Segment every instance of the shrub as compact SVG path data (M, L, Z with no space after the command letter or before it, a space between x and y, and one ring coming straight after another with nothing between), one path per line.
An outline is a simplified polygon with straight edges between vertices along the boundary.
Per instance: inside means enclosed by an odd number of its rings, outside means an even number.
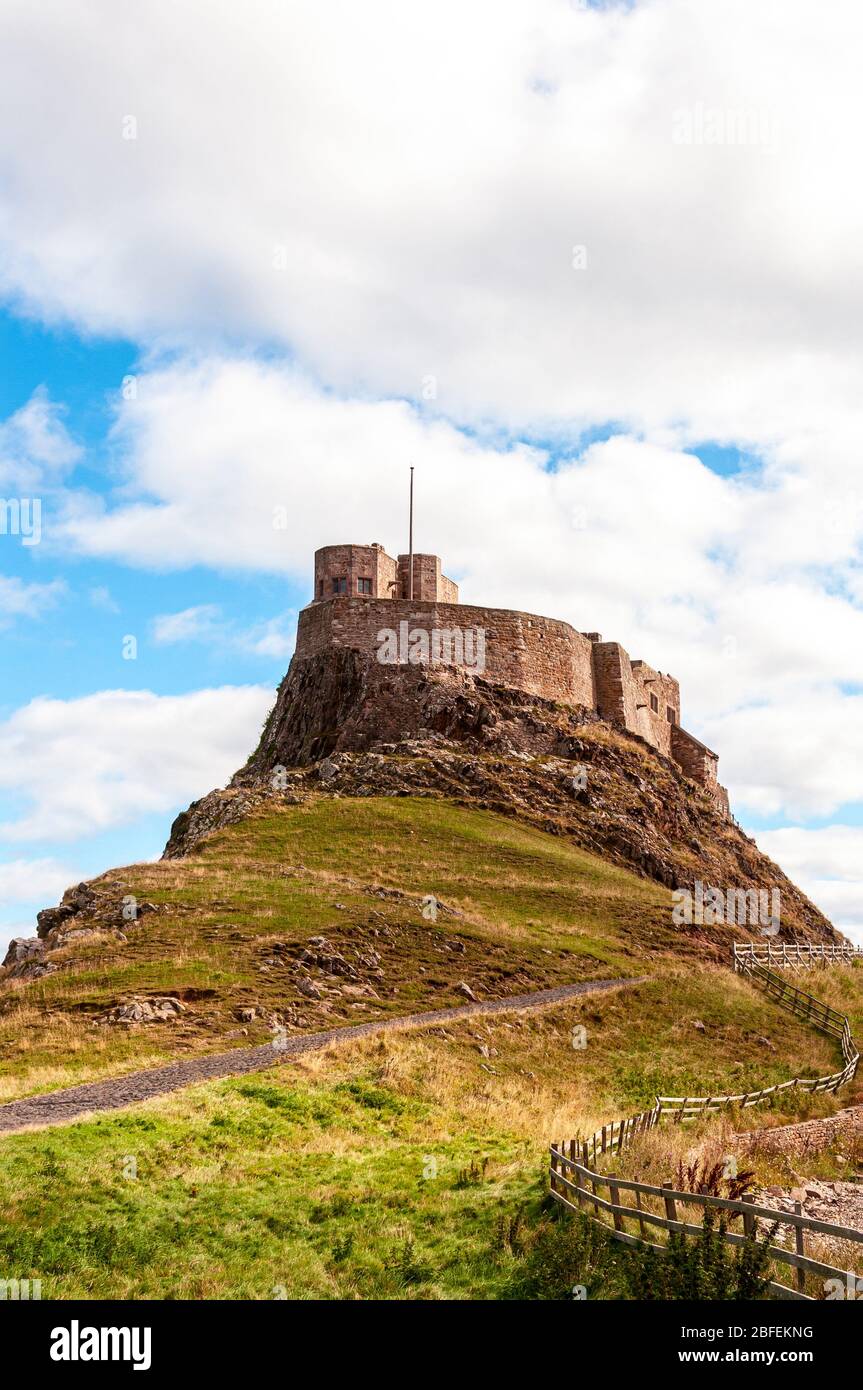
M704 1213L702 1231L696 1238L675 1232L671 1233L667 1247L662 1252L634 1247L628 1250L622 1265L626 1297L638 1300L746 1301L765 1298L770 1277L769 1246L776 1232L776 1225L760 1240L753 1231L742 1245L732 1246L725 1241L726 1221L721 1217L717 1228L714 1208L707 1207Z
M583 1214L577 1213L552 1219L543 1218L529 1235L520 1230L519 1234L526 1251L508 1292L510 1297L522 1299L567 1301L576 1297L573 1291L576 1287L583 1288L587 1298L609 1293L614 1283L615 1264L610 1239L602 1227Z

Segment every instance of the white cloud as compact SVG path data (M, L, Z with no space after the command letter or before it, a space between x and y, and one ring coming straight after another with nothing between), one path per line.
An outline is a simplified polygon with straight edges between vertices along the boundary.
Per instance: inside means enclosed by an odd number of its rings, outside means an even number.
M171 614L158 615L153 621L153 638L156 643L162 645L199 642L226 651L237 651L252 655L271 658L287 658L293 650L296 632L296 613L289 612L244 628L224 618L218 605L209 604L196 606Z
M863 944L863 827L832 825L817 829L808 829L796 826L756 833L758 845L781 865L838 927L859 944Z
M146 691L104 691L75 700L36 699L0 723L0 785L25 802L23 810L0 826L0 833L10 841L74 841L106 829L136 821L150 812L166 813L222 783L246 759L274 696L271 690L258 686L203 689L182 696L158 696Z
M19 617L38 618L55 605L66 592L65 581L57 580L46 583L28 583L18 578L0 575L0 628L4 627L12 620Z
M17 859L0 864L0 908L12 903L25 903L35 900L43 900L47 902L60 897L67 887L78 880L75 870L53 858Z
M859 801L863 784L863 696L844 694L828 686L806 688L800 680L789 679L783 696L780 681L758 705L704 720L702 730L711 746L721 751L721 767L740 805L762 816L786 814L792 817L826 816L843 805Z
M64 406L50 400L45 389L40 387L33 394L28 402L0 424L0 489L5 495L38 493L46 486L53 487L81 456L81 449L70 437L63 422Z
M9 196L1 224L6 287L29 311L154 343L229 335L287 345L332 387L419 397L424 380L436 377L438 405L455 417L540 422L619 419L716 438L816 442L826 422L847 440L860 407L854 360L860 357L863 285L855 270L863 223L863 194L855 177L863 103L857 68L863 18L855 0L834 0L828 18L807 0L755 7L747 0L658 0L633 6L586 7L563 0L440 0L432 15L392 0L298 0L286 7L248 0L240 22L232 0L152 0L145 10L73 0L31 6L12 0L2 17L3 170ZM766 113L772 134L767 143L675 143L680 114L701 108L724 114ZM587 246L587 268L572 269L574 245ZM45 94L63 90L62 120Z
M296 637L296 612L287 614L255 624L250 628L239 634L237 639L241 649L257 656L276 659L285 659L293 653Z
M218 632L219 608L215 605L199 605L171 614L159 615L153 621L153 633L154 641L159 644L170 644L193 641L210 641Z
M93 607L100 609L105 612L116 614L120 612L120 607L113 598L109 589L105 586L99 585L90 589L89 594L89 598Z

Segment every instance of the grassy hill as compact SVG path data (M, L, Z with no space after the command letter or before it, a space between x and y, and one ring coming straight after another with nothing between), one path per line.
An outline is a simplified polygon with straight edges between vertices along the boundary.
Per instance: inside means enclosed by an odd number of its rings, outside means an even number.
M727 931L672 926L669 890L550 835L496 815L423 798L344 798L320 795L299 806L267 807L202 842L194 856L112 871L91 883L97 900L91 916L78 917L70 944L50 954L54 972L37 978L8 979L0 991L0 1098L9 1099L181 1056L268 1041L279 1026L290 1034L464 1003L463 982L482 1000L573 981L666 972L686 960L727 959ZM132 999L173 994L185 1007L175 1022L127 1027L103 1021L112 1009ZM327 951L346 962L339 975L300 958L320 936ZM155 908L132 922L122 921L122 902L130 896ZM424 903L432 895L439 904L433 922ZM318 997L302 992L310 980Z
M0 993L0 1096L5 1099L181 1055L269 1040L276 1021L290 1031L311 1032L323 1027L463 1003L462 981L484 1000L580 979L641 974L640 957L675 945L667 891L549 835L494 815L424 799L386 798L355 800L320 796L302 805L265 810L208 838L193 857L115 870L92 882L99 901L92 918L75 919L81 936L50 956L57 970L38 979L9 979ZM176 1023L129 1029L99 1022L116 1005L138 996L176 994L186 1007ZM350 980L316 969L298 970L298 958L309 941L321 936L356 972ZM156 908L133 923L122 922L122 901L130 895ZM300 992L300 974L307 974L324 993L318 1000ZM429 894L439 901L435 922L422 914ZM239 1028L239 1014L254 1008L255 1020Z
M9 1277L43 1279L43 1297L507 1297L518 1287L526 1258L518 1231L541 1220L543 1151L550 1138L568 1136L650 1103L655 1092L731 1091L751 1077L765 1083L831 1070L838 1059L831 1043L784 1014L722 963L722 934L673 927L668 889L551 835L496 814L426 798L314 796L298 805L268 806L202 842L193 856L110 872L95 882L94 932L53 954L61 968L38 979L7 979L0 992L0 1083L4 1100L184 1056L269 1040L276 1025L292 1034L463 1003L462 982L483 1000L583 979L648 976L647 982L526 1014L504 1014L340 1045L267 1072L203 1085L120 1113L0 1140L0 1261ZM134 998L171 992L186 1006L175 1022L126 1027L101 1021L113 1007ZM817 989L863 1029L860 971L820 974ZM106 924L129 894L155 906L121 931ZM773 1119L827 1107L832 1101L788 1094ZM320 966L320 937L342 974ZM422 914L430 894L441 904L435 921ZM573 1048L574 1026L586 1028L586 1048Z
M543 1207L542 1160L546 1141L642 1104L660 1082L685 1092L700 1076L723 1090L755 1065L764 1080L784 1078L789 1056L797 1069L822 1068L831 1055L829 1045L780 1016L746 984L712 967L672 973L671 967L654 982L535 1014L457 1023L444 1030L397 1034L339 1048L260 1075L211 1083L123 1112L48 1131L8 1136L0 1143L0 1254L5 1271L43 1281L43 1297L266 1298L500 1298L512 1293L524 1263L517 1231L535 1229ZM589 1030L586 1050L573 1050L570 1031L579 1022ZM769 1053L756 1039L766 1031L780 1050ZM692 1034L691 1019L705 1021L705 1034ZM844 987L862 997L854 981Z

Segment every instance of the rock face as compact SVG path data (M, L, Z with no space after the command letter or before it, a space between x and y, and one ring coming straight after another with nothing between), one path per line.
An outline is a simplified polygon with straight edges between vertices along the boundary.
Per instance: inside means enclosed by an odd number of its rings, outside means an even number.
M184 1010L183 1004L177 999L171 996L164 996L130 1001L117 1006L109 1012L104 1021L110 1024L120 1024L128 1026L140 1023L171 1022Z
M780 1187L756 1188L754 1193L757 1204L770 1207L779 1212L794 1212L798 1202L803 1215L823 1222L863 1232L863 1185L856 1182L806 1180L803 1185L786 1190ZM848 1243L838 1238L821 1235L820 1240L823 1253L820 1257L840 1262L838 1267L846 1268ZM777 1242L791 1248L791 1236L787 1227L780 1227ZM758 1225L762 1232L770 1228L767 1218L759 1218Z
M486 748L510 733L524 751L549 752L546 724L555 713L567 710L572 731L589 722L598 722L598 716L584 709L577 710L460 672L414 667L397 668L382 666L350 648L330 648L314 657L292 663L254 754L231 782L231 787L254 786L270 780L274 769L305 766L344 751L365 751L380 743L398 743L430 732L472 748Z
M183 856L191 846L198 844L207 834L243 820L258 807L266 803L270 796L270 788L237 788L213 792L194 802L174 820L163 857L168 859Z
M240 820L268 803L299 802L313 795L364 796L436 796L521 819L672 888L693 888L695 880L722 887L780 889L782 902L780 939L839 940L829 922L739 828L722 816L705 790L687 778L677 762L663 756L637 735L603 723L593 710L560 704L460 671L383 667L352 649L335 647L291 665L256 750L224 791L214 791L176 819L165 853L167 859L189 854L207 833Z
M15 938L10 943L2 964L11 978L36 978L51 971L52 966L44 960L45 943L37 937L35 938Z
M66 891L58 907L46 908L37 914L37 937L13 939L2 963L7 972L7 978L37 978L58 968L52 954L67 946L97 939L108 934L121 940L125 939L125 933L144 916L157 910L154 904L137 900L130 895L123 894L121 885L112 885L80 883Z
M737 1136L744 1151L768 1155L783 1154L795 1160L819 1154L841 1142L844 1152L853 1153L857 1144L863 1139L863 1105L845 1108L831 1116L814 1119L795 1124L752 1131Z

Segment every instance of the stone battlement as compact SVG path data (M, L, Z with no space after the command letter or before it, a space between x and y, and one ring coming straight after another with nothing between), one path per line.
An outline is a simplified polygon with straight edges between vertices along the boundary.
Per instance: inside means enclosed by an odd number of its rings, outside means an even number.
M332 545L315 551L314 603L342 595L381 599L406 599L411 596L410 579L411 558L408 554L399 555L397 560L387 554L379 542L368 545ZM413 597L418 600L458 603L458 586L441 573L441 558L428 554L413 553Z
M680 691L678 681L639 660L631 660L619 643L603 641L600 633L581 633L566 622L524 612L458 603L458 587L442 573L438 556L414 554L414 599L408 599L409 556L390 557L379 544L326 546L315 553L314 599L299 615L296 656L299 661L332 647L346 647L381 660L456 667L549 700L590 708L607 721L642 737L653 748L679 764L686 775L706 789L721 812L728 814L727 791L717 783L718 756L680 726ZM479 633L482 664L477 666L477 642L464 638ZM388 656L390 645L399 655Z

